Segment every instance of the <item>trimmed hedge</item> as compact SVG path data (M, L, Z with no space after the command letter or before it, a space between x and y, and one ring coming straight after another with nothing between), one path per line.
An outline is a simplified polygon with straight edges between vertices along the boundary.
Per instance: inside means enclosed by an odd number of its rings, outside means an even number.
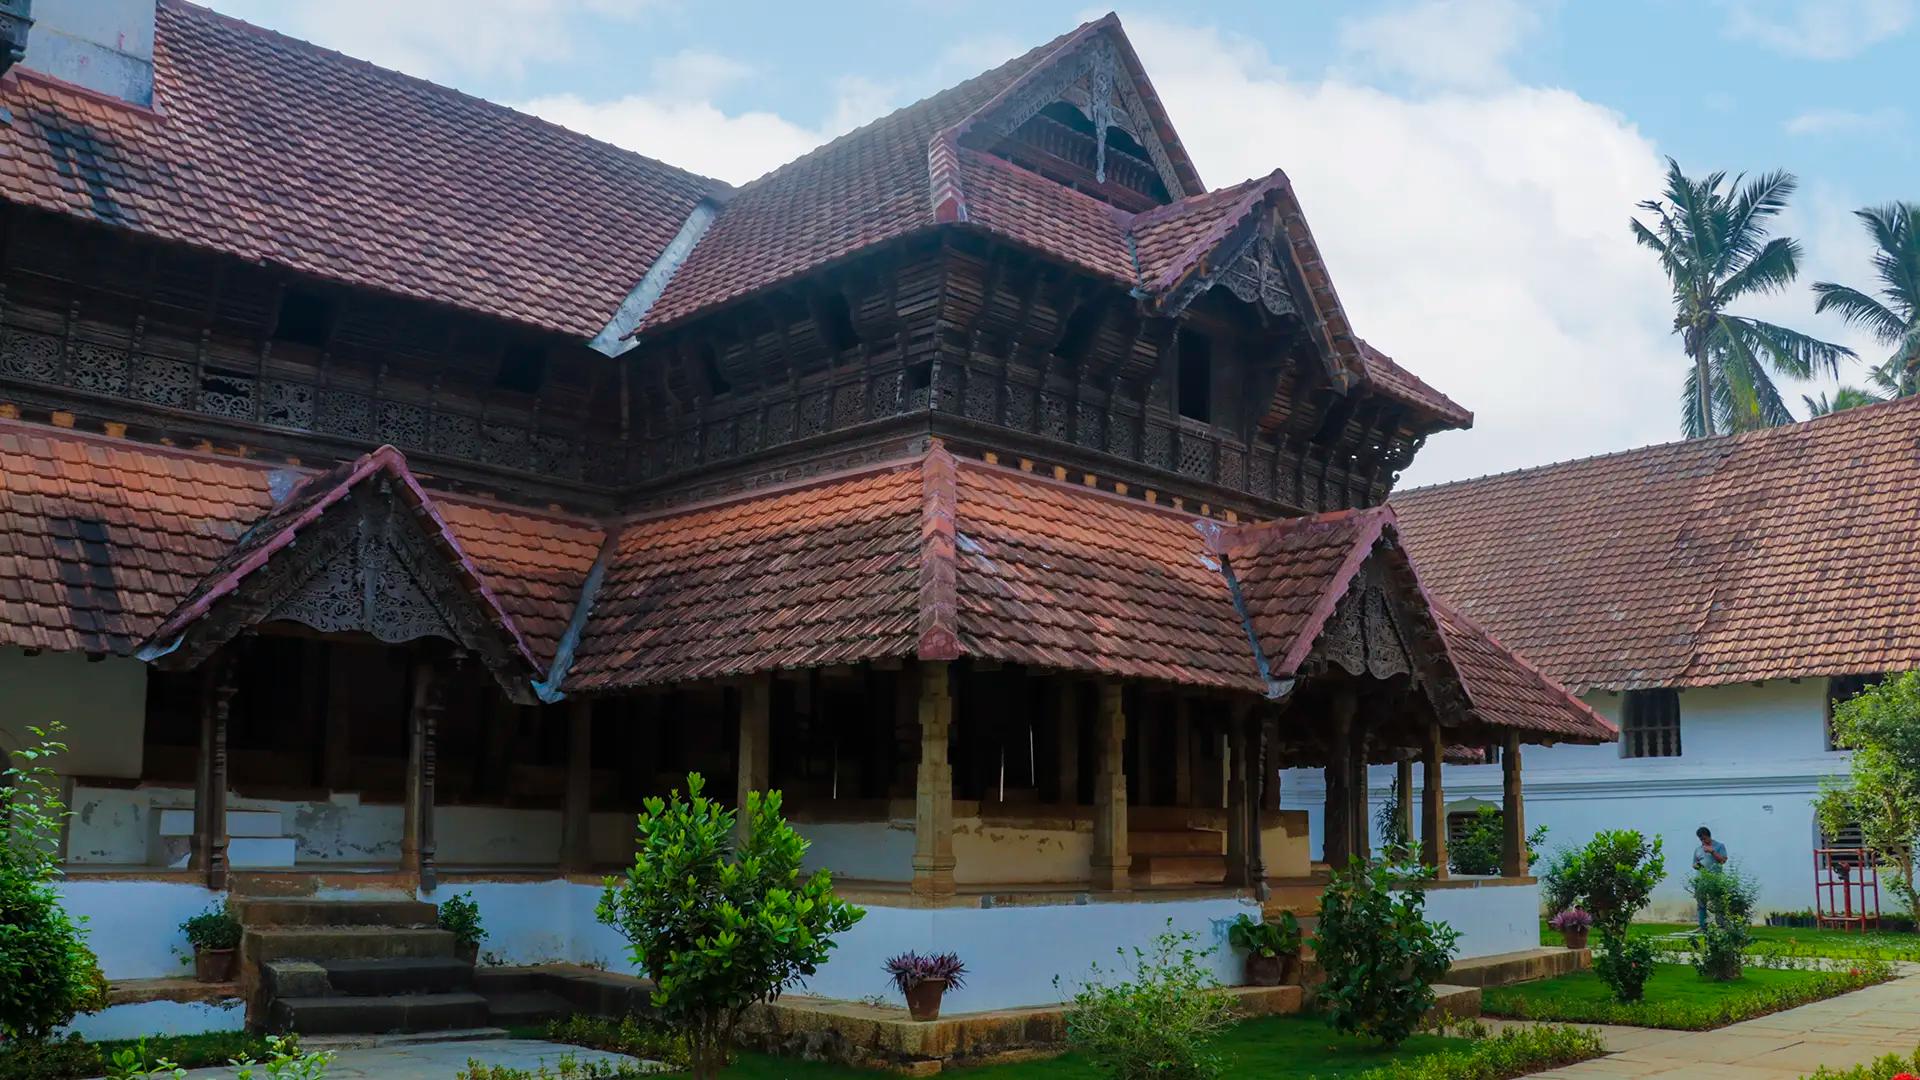
M1858 990L1890 980L1894 975L1891 965L1881 961L1862 961L1847 971L1809 973L1809 979L1787 986L1771 987L1713 1002L1644 1000L1630 1003L1562 997L1530 997L1489 991L1483 998L1483 1010L1487 1015L1531 1020L1635 1026L1682 1030L1709 1030Z
M1590 1029L1546 1025L1511 1028L1493 1036L1477 1040L1466 1048L1442 1051L1409 1060L1393 1062L1349 1076L1346 1080L1506 1080L1587 1060L1605 1054L1598 1034Z

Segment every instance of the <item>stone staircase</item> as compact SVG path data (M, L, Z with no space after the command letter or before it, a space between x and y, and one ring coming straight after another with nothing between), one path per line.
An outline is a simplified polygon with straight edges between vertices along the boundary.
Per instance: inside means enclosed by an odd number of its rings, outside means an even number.
M453 934L438 928L435 906L418 900L235 898L234 909L244 928L240 956L250 1027L312 1035L472 1032L508 1024L536 1023L571 1011L559 997L503 989L495 999L481 992L473 962L458 956Z
M1221 830L1188 829L1129 832L1128 845L1132 858L1130 874L1134 885L1220 884L1226 877L1225 834Z

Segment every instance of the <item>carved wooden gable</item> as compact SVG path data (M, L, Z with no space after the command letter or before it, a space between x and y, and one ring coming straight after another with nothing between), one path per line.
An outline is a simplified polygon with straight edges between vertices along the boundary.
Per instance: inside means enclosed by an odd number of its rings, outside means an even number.
M1257 304L1276 317L1296 316L1300 311L1295 299L1297 275L1291 261L1291 249L1277 219L1278 210L1262 211L1237 237L1232 237L1207 260L1208 267L1189 276L1160 302L1161 312L1175 314L1216 285L1224 287L1243 303Z
M1324 673L1336 668L1356 677L1386 680L1405 675L1428 698L1443 725L1454 726L1468 721L1469 702L1435 624L1401 554L1395 548L1382 543L1364 563L1318 636L1302 671Z

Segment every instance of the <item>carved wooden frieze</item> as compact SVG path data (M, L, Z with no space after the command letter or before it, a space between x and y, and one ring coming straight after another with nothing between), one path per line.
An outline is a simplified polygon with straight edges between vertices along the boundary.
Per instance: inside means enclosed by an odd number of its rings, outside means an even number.
M1414 655L1389 575L1382 572L1375 560L1369 560L1353 581L1316 641L1311 657L1322 665L1337 667L1351 675L1384 680L1400 675L1416 675Z

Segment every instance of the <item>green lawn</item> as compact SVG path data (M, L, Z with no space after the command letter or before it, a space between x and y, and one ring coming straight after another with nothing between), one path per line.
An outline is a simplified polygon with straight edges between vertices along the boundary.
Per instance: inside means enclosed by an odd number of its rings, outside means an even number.
M1884 971L1858 973L1747 968L1742 978L1725 983L1702 978L1688 965L1659 963L1646 986L1644 1001L1627 1004L1615 1002L1609 989L1591 970L1544 980L1485 989L1482 1008L1485 1015L1574 1022L1607 1023L1689 1030L1704 1030L1847 992L1887 977Z
M1748 952L1750 956L1805 957L1822 957L1842 959L1875 959L1893 961L1920 961L1920 934L1889 931L1857 932L1843 930L1756 926L1751 929L1754 941ZM1661 937L1694 931L1694 924L1666 923L1634 923L1629 931L1635 936ZM1561 945L1563 936L1541 923L1541 942L1546 945Z

